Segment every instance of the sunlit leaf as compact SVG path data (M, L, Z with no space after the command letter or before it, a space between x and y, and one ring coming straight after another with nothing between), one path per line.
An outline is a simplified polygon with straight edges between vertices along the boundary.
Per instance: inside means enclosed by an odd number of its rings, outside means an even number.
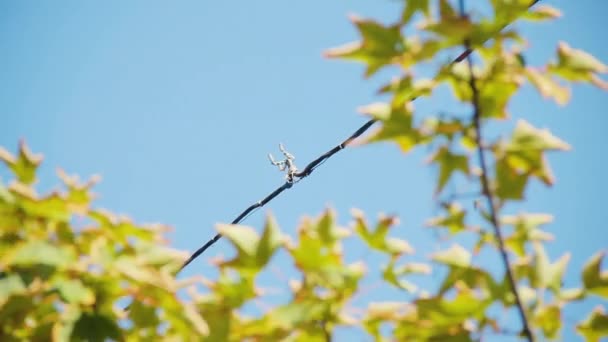
M507 152L521 152L529 150L532 151L543 151L560 150L565 151L570 149L570 145L553 135L546 129L537 129L527 122L523 120L518 120L510 142L507 146Z
M450 266L462 267L466 267L470 266L471 260L471 255L469 251L461 246L457 244L453 244L450 248L444 251L434 253L431 258L433 261Z
M34 154L30 151L25 142L22 140L19 145L19 152L17 157L14 156L4 149L5 148L0 147L0 158L11 170L20 182L27 185L34 183L36 178L35 174L38 167L42 161L42 156Z
M430 159L430 163L437 163L439 168L439 176L436 188L436 194L440 193L450 179L454 172L459 171L465 175L470 174L467 155L453 153L445 146L436 151L436 152Z
M411 112L407 105L399 108L391 108L390 104L376 103L360 109L361 112L365 113L382 122L382 126L367 137L365 141L369 143L383 141L393 141L400 147L403 152L408 152L419 143L423 139L420 133L413 125L413 120Z
M393 80L389 83L381 88L379 92L385 94L393 94L391 106L395 108L405 106L410 101L422 96L430 96L437 85L436 81L429 79L424 79L414 80L411 75L406 75L404 76ZM373 107L368 108L369 112L373 112ZM387 108L381 110L389 110ZM384 114L385 118L388 114Z
M382 275L384 280L398 288L411 292L415 292L417 290L417 286L403 278L404 276L412 274L431 274L431 268L429 265L420 263L410 263L397 266L395 258L392 258L389 264L383 267Z
M36 264L53 266L60 268L66 267L75 262L76 258L71 249L57 247L46 241L35 240L31 240L17 246L10 255L1 257L4 262L16 265L36 265Z
M526 245L530 242L536 242L549 241L553 239L552 235L538 228L542 225L550 223L553 219L552 215L544 214L521 213L521 214L514 216L505 216L501 217L501 222L506 225L512 225L514 228L514 232L505 238L505 242L506 246L519 256L526 256Z
M547 98L551 98L560 105L566 105L570 98L570 93L569 89L560 85L551 75L538 70L533 68L526 68L526 75L531 84L536 88L543 97Z
M379 251L385 252L392 255L409 254L413 253L413 248L404 240L388 237L389 229L399 221L394 217L382 217L373 230L367 224L364 217L361 212L355 211L353 213L356 222L355 227L355 231L368 246Z
M66 302L71 303L90 305L94 302L95 298L94 294L91 289L87 288L80 280L76 279L67 279L62 277L53 281L53 285L55 286L62 297Z
M466 212L458 203L450 203L449 205L445 206L446 214L442 216L434 218L428 221L427 221L426 225L432 227L446 227L451 234L454 234L462 231L466 229L467 227L465 222Z
M587 342L598 342L604 339L603 338L608 336L608 315L604 311L604 310L601 306L595 308L593 312L583 321L577 325L577 331L584 336Z
M566 79L572 81L590 81L595 74L608 72L608 67L590 54L584 51L570 47L567 43L561 41L558 46L557 55L558 59L556 63L550 65L549 70Z
M535 6L524 12L521 18L533 21L539 21L555 19L561 17L561 12L557 9L546 4L539 4Z
M386 65L392 63L394 59L404 52L406 48L400 32L400 27L397 25L386 26L373 20L364 19L353 16L350 18L359 31L362 41L331 49L326 52L326 56L334 58L340 58L359 61L367 65L365 75L369 77Z
M279 229L276 223L272 217L268 217L261 238L252 228L243 226L233 225L219 225L217 228L219 233L224 236L233 243L237 250L237 255L231 260L222 264L234 267L247 268L256 271L266 265L283 242L283 238Z
M544 249L540 243L534 243L535 257L534 276L532 279L534 287L541 289L548 288L557 294L561 291L562 285L562 279L568 263L570 259L570 253L565 254L555 262L551 263Z
M582 280L586 290L592 293L605 298L608 298L608 271L602 271L601 266L603 260L606 252L599 252L592 257L585 265L583 268L582 276Z
M401 18L401 24L407 24L411 19L417 12L422 12L426 16L430 15L430 0L407 0Z
M553 339L557 337L562 325L561 308L556 305L550 305L546 306L543 306L536 310L533 320L536 326L540 327L543 332L544 336L550 339Z

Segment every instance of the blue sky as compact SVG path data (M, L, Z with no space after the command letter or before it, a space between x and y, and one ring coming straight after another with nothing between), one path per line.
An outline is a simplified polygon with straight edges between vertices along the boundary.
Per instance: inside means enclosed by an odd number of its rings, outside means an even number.
M324 49L353 40L358 36L345 15L355 13L388 21L397 16L399 1L323 1L289 2L274 0L250 2L162 1L73 1L4 1L0 3L0 113L0 145L15 150L19 138L25 138L34 151L45 153L40 186L47 189L56 184L55 168L82 175L102 174L97 205L131 216L141 222L162 222L172 225L171 245L191 252L213 235L216 222L228 222L246 207L279 186L284 177L266 161L267 152L278 154L277 144L282 141L302 165L339 142L366 121L354 109L377 99L373 93L383 79L363 80L361 66L322 58ZM528 203L515 211L554 213L556 222L545 228L556 235L556 241L548 245L550 256L554 259L569 250L573 253L565 285L574 286L580 282L577 270L595 251L606 247L608 214L605 206L608 134L604 109L608 103L606 93L587 86L574 86L572 104L562 109L531 91L517 97L510 108L515 117L525 117L535 125L548 128L574 146L571 152L550 156L558 184L549 190L535 183L527 192ZM350 208L361 208L372 220L381 212L400 215L401 223L394 235L408 239L423 257L443 246L430 231L421 228L424 221L437 212L431 197L435 173L424 164L427 150L403 155L394 145L380 144L349 149L336 156L306 180L248 219L247 224L259 227L266 212L272 211L284 231L293 234L302 214L317 215L327 206L335 209L342 224L350 222ZM556 43L561 39L608 62L608 47L601 38L608 4L602 1L548 1L566 13L555 23L521 26L532 45L526 56L531 63L541 63L554 54ZM214 276L205 259L230 253L223 240L184 272L185 276L200 274ZM279 255L273 262L274 273L264 275L262 285L296 277ZM352 260L365 257L372 271L385 260L366 255L355 244L347 252ZM438 98L415 107L420 111L449 110L449 99ZM370 291L362 300L395 300L395 292ZM567 322L579 321L581 312L601 302L595 300L567 313ZM286 294L284 288L269 303L281 301Z

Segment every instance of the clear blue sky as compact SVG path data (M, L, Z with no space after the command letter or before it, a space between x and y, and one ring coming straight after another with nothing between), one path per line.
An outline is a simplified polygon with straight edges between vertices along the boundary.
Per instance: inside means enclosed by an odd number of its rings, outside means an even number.
M26 138L32 149L45 155L41 186L47 189L56 184L55 169L60 167L83 176L100 173L104 180L96 189L100 196L97 205L149 222L164 222L176 228L170 237L173 247L192 251L211 237L216 222L228 222L248 205L266 195L282 182L282 175L268 164L266 153L277 153L277 144L283 141L301 166L340 141L365 121L354 109L375 100L374 92L381 79L363 80L361 65L326 60L321 56L324 49L356 39L356 33L345 14L357 13L387 21L397 16L397 1L321 1L289 2L276 0L231 2L187 1L1 1L0 15L0 145L15 150L18 138ZM559 108L532 92L516 97L510 112L523 115L536 126L547 127L573 145L572 152L550 156L558 183L552 190L535 184L528 192L527 212L553 212L556 222L546 228L558 238L548 246L552 259L571 249L573 254L565 285L579 284L578 269L593 252L607 246L608 211L605 207L608 139L607 94L588 86L573 87L574 99L567 108ZM443 246L421 224L436 212L431 195L435 173L423 164L427 151L423 150L403 156L394 146L383 144L344 150L307 179L246 221L259 228L266 210L275 213L283 230L293 235L301 214L317 215L328 205L338 212L341 224L350 222L349 208L358 207L374 220L379 212L398 214L402 221L394 235L408 239L423 257ZM604 42L606 1L563 1L548 2L564 10L565 17L551 24L522 26L531 43L528 59L539 64L553 54L558 40L564 40L608 62L608 47ZM273 261L274 273L265 274L260 285L280 288L266 302L275 303L286 299L285 280L296 276L281 256ZM204 259L230 252L221 241L204 257L192 264L183 275L215 275ZM373 291L375 279L366 284L368 292L357 301L408 299L405 295L389 291ZM348 251L350 260L366 257L372 274L383 260L352 246ZM447 108L448 99L437 98L433 103L416 106L421 112ZM580 319L581 310L569 310L565 320L571 324ZM595 300L580 307L587 309L601 302Z

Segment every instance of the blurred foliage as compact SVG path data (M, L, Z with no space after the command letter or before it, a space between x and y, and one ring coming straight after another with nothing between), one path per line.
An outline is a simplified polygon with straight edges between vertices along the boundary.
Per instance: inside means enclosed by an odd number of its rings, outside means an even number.
M516 30L504 28L515 20L544 21L560 17L560 11L542 4L528 10L529 0L490 0L492 14L463 18L448 0L408 0L396 22L387 25L370 19L352 18L362 40L329 50L326 56L364 63L366 77L374 76L382 69L391 70L396 76L379 89L389 100L363 107L362 111L379 121L379 128L366 137L366 143L392 142L405 152L424 145L430 152L429 163L438 170L436 194L441 214L425 223L443 234L450 246L427 257L425 262L412 262L409 257L415 250L407 241L394 237L395 217L381 216L376 223L369 223L363 213L355 210L351 227L339 226L332 211L302 221L293 239L282 233L274 219L269 216L261 233L246 226L218 225L218 231L229 241L235 252L231 258L214 260L218 279L201 281L174 279L186 255L168 248L162 236L167 227L156 225L139 226L130 220L92 207L94 178L84 183L60 170L61 190L39 195L36 189L36 173L42 159L21 143L16 155L0 148L0 158L13 176L0 182L0 341L137 341L141 340L212 341L275 340L300 341L330 341L339 327L359 329L378 341L477 341L489 334L522 334L504 317L515 314L515 299L505 272L499 275L481 266L474 258L482 249L497 252L499 244L492 231L489 210L478 200L474 210L452 190L451 183L465 184L470 188L481 188L477 152L483 148L491 158L489 193L496 202L506 249L530 325L540 339L558 339L565 324L564 309L570 303L588 299L604 302L608 297L608 273L601 268L605 252L595 253L581 271L579 287L564 289L563 280L570 257L569 253L551 261L543 245L555 237L540 228L552 221L551 215L540 213L507 213L509 204L524 200L529 184L535 180L551 187L555 181L547 159L548 152L569 150L569 145L545 129L539 129L523 119L509 125L509 102L527 81L544 97L564 106L570 98L568 82L580 82L608 88L598 75L608 72L608 67L587 53L560 42L553 60L537 67L525 63L525 41ZM264 296L256 281L277 253L291 260L300 278L289 282L290 296L285 303L265 309L263 314L248 316L244 307ZM479 110L482 125L491 122L514 128L510 133L477 142L474 119L455 115L418 113L410 100L419 97L432 97L440 86L452 90L454 101ZM361 283L376 272L388 287L408 295L390 302L371 302L361 308L352 308L353 299L362 292ZM608 336L608 316L601 304L574 328L589 342ZM386 256L387 265L369 270L363 261L347 262L343 249L345 239L356 239L372 252ZM471 71L465 63L436 63L461 52L465 39L475 50L475 65ZM416 280L431 274L441 274L436 290L419 288ZM464 232L474 234L476 243L468 247L451 240ZM422 78L414 76L421 67L434 69L432 77ZM473 75L480 101L475 103L470 81ZM414 34L404 35L404 31L415 26Z

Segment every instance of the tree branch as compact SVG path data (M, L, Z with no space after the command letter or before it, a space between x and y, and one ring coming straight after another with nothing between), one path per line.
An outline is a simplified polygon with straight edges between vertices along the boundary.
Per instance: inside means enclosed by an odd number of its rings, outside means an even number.
M511 268L508 254L506 250L498 216L498 210L495 199L489 184L488 169L485 153L482 142L481 118L481 114L479 102L479 94L473 70L473 63L469 54L466 59L470 74L469 83L472 93L472 104L474 108L473 119L476 135L475 137L477 149L477 153L481 170L480 180L482 188L482 193L486 200L489 210L489 215L498 243L499 250L516 303L523 326L523 333L530 342L535 341L534 335L530 327L526 312L518 290L516 281ZM470 44L467 40L465 46L468 52Z
M479 96L479 91L477 87L476 82L471 54L469 53L462 59L466 59L470 76L469 79L469 84L472 94L472 104L474 109L473 118L475 133L476 148L481 170L480 180L482 188L482 192L487 202L490 220L498 243L499 250L510 286L515 299L516 304L522 324L522 332L529 342L534 342L535 338L530 326L528 318L521 297L517 288L517 283L514 276L506 249L498 216L498 208L493 194L489 184L488 169L483 142L481 123L481 114ZM461 17L466 17L464 0L459 0ZM467 38L464 43L465 51L472 51L470 42ZM530 7L534 6L539 0L531 1Z

